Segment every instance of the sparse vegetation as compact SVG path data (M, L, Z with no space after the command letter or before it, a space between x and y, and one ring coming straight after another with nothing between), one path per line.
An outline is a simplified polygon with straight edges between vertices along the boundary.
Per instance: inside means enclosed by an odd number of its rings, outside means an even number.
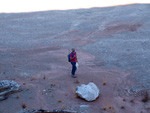
M75 93L75 98L79 98L80 97L76 94Z
M148 102L149 100L149 95L147 91L145 93L144 99L143 97L142 102Z
M78 79L76 79L76 83L79 84L80 83Z
M43 78L45 81L46 77L45 74Z
M32 79L31 77L31 81L35 80L37 79L33 77Z
M121 109L125 109L125 107L123 106L121 106Z
M18 95L15 97L18 99L21 97Z
M123 101L126 101L126 99L123 99Z
M135 103L134 102L133 98L132 100L130 100L131 103Z
M60 100L59 98L58 102L62 102L61 98Z
M108 109L107 108L106 106L104 107L103 108L104 111Z
M112 109L112 106L109 106L109 109Z
M21 105L24 110L26 107L26 106L23 102L22 105Z
M104 80L103 85L106 85L108 83L105 81Z
M53 10L47 9L46 11L39 8L38 12L30 12L30 11L19 13L11 13L14 8L9 8L9 4L14 7L15 6L8 2L3 6L11 9L9 13L0 13L0 26L1 30L0 34L1 40L1 55L0 57L1 61L0 65L1 69L0 73L1 77L1 81L5 79L19 83L18 88L23 91L19 93L13 92L12 91L7 93L12 94L8 99L1 102L0 107L0 112L5 113L13 112L14 113L21 111L39 109L45 109L49 110L58 109L68 109L80 111L86 111L90 113L130 113L134 112L143 113L149 112L150 94L149 89L150 83L148 78L150 73L149 66L150 58L149 51L150 47L149 44L150 42L149 37L150 31L149 26L150 22L149 17L150 5L143 2L140 4L132 4L124 0L121 5L117 4L112 6L107 6L107 2L103 2L105 6L102 7L103 4L99 4L100 2L91 1L91 3L95 3L94 7L86 8L79 7L75 9L70 8L69 10L59 10ZM100 91L96 93L101 94L96 100L89 102L82 100L80 94L76 94L76 90L79 85L86 84L90 81L97 84ZM71 78L71 64L67 60L67 54L72 47L75 47L79 56L78 58L80 66L77 70L77 78ZM62 3L68 5L69 2L74 5L79 4L68 1L66 2L56 3L55 7ZM50 8L52 8L49 5L55 6L52 4L47 5L44 0L41 5L39 1L38 1L39 6L44 6L44 4ZM28 9L31 9L27 7L31 2L30 0L28 4L24 4L22 5ZM20 7L17 2L15 10ZM0 92L2 96L6 92Z
M67 107L64 105L60 108L63 110Z
M53 83L50 85L54 87L56 85Z

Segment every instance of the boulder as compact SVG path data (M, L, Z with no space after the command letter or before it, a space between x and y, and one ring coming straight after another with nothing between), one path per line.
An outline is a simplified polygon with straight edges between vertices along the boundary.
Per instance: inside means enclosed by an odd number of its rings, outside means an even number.
M88 85L82 84L81 86L77 86L76 90L76 94L80 97L86 100L87 101L92 101L96 100L99 96L100 95L100 91L96 85L92 82L91 81Z
M19 85L14 81L6 80L2 80L4 81L0 81L0 101L7 99L10 94L18 92L22 90L21 86Z

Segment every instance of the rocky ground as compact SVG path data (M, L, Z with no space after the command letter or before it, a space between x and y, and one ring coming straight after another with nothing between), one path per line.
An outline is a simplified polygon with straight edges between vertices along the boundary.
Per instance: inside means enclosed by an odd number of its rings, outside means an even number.
M150 90L150 50L150 41L149 37L150 33L150 4L135 4L131 5L97 8L69 10L57 10L40 12L26 13L0 13L0 80L13 80L22 86L25 90L11 95L7 99L0 102L0 113L19 113L24 108L31 110L43 109L51 111L54 109L62 109L76 111L79 113L150 113L150 102L144 102L140 101L145 97L146 92L150 93L149 88ZM87 102L79 98L75 94L76 86L83 84L87 84L92 81L99 87L101 93L99 98L95 101L91 102ZM76 48L79 63L79 67L76 73L77 79L71 77L71 65L67 61L67 55L72 47Z

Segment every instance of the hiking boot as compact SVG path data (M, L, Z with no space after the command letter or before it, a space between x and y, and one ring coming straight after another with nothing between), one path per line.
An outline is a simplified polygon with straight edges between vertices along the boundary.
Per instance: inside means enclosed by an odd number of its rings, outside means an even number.
M76 78L76 76L74 75L71 76L74 78Z

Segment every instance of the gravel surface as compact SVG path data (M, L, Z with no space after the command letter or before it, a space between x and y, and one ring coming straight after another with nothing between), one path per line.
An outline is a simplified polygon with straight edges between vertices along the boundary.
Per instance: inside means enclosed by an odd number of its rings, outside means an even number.
M128 113L146 113L150 112L150 103L143 103L141 100L147 90L149 93L150 83L150 45L150 41L149 37L150 33L150 4L134 4L130 5L109 7L100 7L87 9L65 10L59 10L24 13L0 13L0 80L13 80L27 88L23 91L12 95L7 100L0 102L0 113L15 113L21 111L22 107L22 104L25 104L27 109L31 110L42 109L48 110L59 109L75 110L80 112L80 106L85 105L89 106L88 109L91 113ZM75 97L75 87L82 84L82 83L87 84L92 81L94 81L101 91L100 97L97 101L89 103ZM67 54L72 47L76 48L79 62L79 68L77 72L77 79L71 78L71 66L67 61ZM106 85L103 85L104 81Z

